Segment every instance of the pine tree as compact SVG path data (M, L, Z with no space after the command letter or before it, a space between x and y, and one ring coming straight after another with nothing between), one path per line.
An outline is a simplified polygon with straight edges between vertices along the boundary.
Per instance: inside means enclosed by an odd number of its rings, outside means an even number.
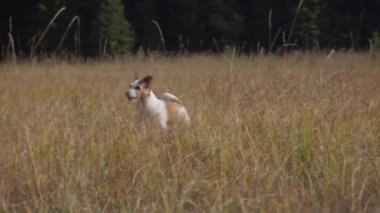
M308 48L317 41L320 35L319 18L320 20L321 11L325 4L323 0L313 0L311 1L304 1L304 2L299 9L294 33L295 38L298 40L300 45L304 48Z
M134 40L133 37L133 33L130 25L127 21L124 16L124 7L121 0L105 0L100 6L100 10L97 22L98 29L100 33L101 37L109 41L111 53L114 54L121 54L125 53L130 52L133 47Z

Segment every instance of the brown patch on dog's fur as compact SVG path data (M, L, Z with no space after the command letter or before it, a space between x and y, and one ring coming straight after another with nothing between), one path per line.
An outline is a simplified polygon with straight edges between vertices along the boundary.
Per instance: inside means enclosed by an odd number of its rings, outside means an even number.
M150 90L151 91L149 87L145 87L144 85L139 86L142 88L140 90L141 94L141 98L143 99L147 98L150 94Z
M141 90L141 94L142 98L145 98L149 96L150 94L150 84L153 79L151 76L148 76L144 77L141 81L140 79L139 83Z
M167 101L165 102L166 106L168 112L169 120L178 120L179 118L179 109L182 105L176 102L171 101Z

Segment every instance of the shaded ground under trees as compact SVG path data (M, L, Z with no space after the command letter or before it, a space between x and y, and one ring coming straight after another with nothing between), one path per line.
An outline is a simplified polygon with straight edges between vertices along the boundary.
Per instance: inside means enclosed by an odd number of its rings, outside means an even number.
M62 44L57 51L61 53L74 53L87 56L107 53L118 54L136 50L140 48L147 50L163 50L163 43L156 25L151 20L155 20L159 25L165 40L165 50L175 52L188 51L192 52L215 51L216 42L221 49L230 46L236 46L240 51L247 52L257 51L258 46L266 51L276 51L284 44L291 44L297 48L306 49L354 48L358 50L370 48L370 41L380 40L375 36L380 30L380 2L376 0L292 0L288 1L278 0L211 0L207 1L195 0L108 0L104 1L96 0L6 0L0 7L0 32L1 57L4 58L9 50L9 32L13 35L17 55L22 56L30 55L31 50L44 31L49 22L60 8L66 7L50 27L41 43L36 50L36 54L52 54L62 39ZM69 24L76 15L80 22L75 22L68 28Z

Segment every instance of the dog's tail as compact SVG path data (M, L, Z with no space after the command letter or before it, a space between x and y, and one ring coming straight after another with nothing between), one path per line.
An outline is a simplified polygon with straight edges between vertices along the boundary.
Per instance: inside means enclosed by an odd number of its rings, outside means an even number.
M179 114L179 116L182 120L183 119L184 122L188 124L190 123L190 118L187 111L185 107L181 106L178 110Z
M180 98L178 98L174 95L170 93L163 93L160 98L162 100L166 101L175 102L180 104L181 103L179 99Z

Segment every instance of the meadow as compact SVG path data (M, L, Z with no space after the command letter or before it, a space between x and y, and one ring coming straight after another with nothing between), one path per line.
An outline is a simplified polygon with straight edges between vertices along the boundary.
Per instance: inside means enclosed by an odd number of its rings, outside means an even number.
M66 61L42 60L38 62L19 61L17 71L11 62L0 63L0 208L2 212L376 212L380 211L380 58L362 53L338 53L329 58L322 54L297 54L279 56L235 57L232 64L220 56L201 55L166 58L158 56L144 58L128 57L111 61ZM157 95L169 91L178 96L187 108L192 120L191 127L175 129L170 135L151 122L138 122L136 106L126 100L124 94L136 73L141 77L149 74L154 77L152 88Z

